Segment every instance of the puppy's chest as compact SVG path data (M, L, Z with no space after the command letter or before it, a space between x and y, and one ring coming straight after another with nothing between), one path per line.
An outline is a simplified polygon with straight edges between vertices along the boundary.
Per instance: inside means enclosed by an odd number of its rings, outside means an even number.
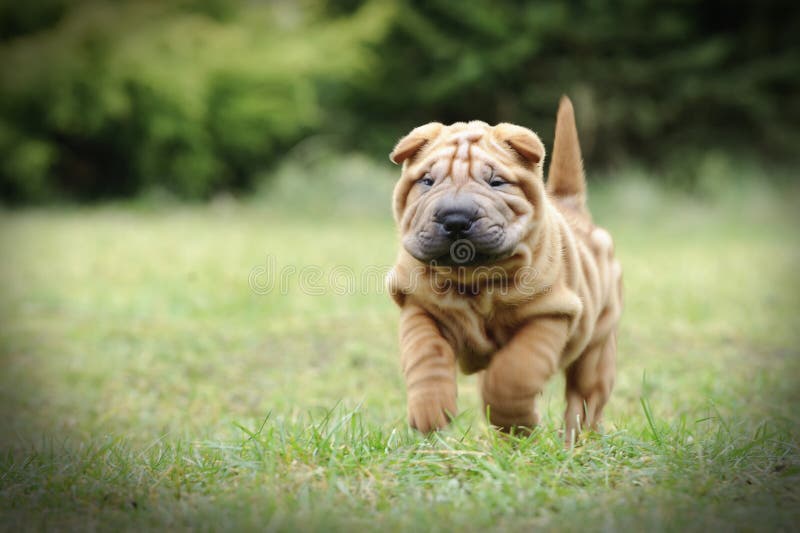
M481 370L487 366L493 354L510 339L517 325L515 308L505 305L489 294L469 295L452 294L448 293L437 297L430 305L429 311L436 319L444 336L454 349L461 369L464 373L471 373Z

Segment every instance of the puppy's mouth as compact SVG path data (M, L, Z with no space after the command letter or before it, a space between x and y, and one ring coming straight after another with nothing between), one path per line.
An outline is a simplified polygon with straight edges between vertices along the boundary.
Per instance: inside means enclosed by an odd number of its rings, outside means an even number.
M458 255L447 253L427 261L431 266L464 267L488 266L510 255L510 253L497 253L493 254L481 253L476 253L470 256Z
M485 265L490 265L511 255L515 247L506 245L503 241L487 243L463 237L444 240L421 242L417 239L404 243L407 251L419 261L435 266L460 267L471 267Z

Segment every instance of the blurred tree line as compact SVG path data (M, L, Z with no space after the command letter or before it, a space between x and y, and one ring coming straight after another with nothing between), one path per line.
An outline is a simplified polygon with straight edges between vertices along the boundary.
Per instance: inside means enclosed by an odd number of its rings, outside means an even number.
M479 118L489 122L513 121L536 129L549 147L558 96L568 92L576 104L586 158L593 168L632 163L669 170L678 182L691 185L704 158L721 156L777 163L796 162L800 131L800 4L787 2L713 2L637 0L545 1L373 0L233 1L213 0L40 0L24 3L0 0L0 197L11 202L106 198L133 195L153 187L163 187L184 198L203 198L222 190L246 190L300 140L317 134L336 149L365 151L383 159L397 138L419 123Z

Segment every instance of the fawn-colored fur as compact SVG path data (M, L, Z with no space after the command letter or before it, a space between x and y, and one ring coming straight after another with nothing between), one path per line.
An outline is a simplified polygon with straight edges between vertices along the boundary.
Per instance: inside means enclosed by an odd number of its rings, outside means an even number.
M565 96L559 106L553 152L547 184L543 180L544 146L531 130L509 124L459 123L447 126L433 122L414 130L399 142L390 158L404 166L394 193L394 212L404 244L389 279L390 292L401 309L400 352L406 381L409 424L425 433L444 427L456 412L456 368L469 373L478 372L482 396L492 424L508 431L511 427L530 428L539 423L534 401L548 379L561 369L566 373L566 439L571 440L582 427L595 427L612 390L615 375L616 331L622 308L621 267L614 257L613 241L607 231L594 225L587 209L585 180L572 105ZM468 195L509 243L509 252L491 261L454 268L421 261L409 252L427 232L436 195ZM501 193L489 188L479 175L489 172L502 173L508 184ZM416 184L426 172L435 177L437 185L426 191Z

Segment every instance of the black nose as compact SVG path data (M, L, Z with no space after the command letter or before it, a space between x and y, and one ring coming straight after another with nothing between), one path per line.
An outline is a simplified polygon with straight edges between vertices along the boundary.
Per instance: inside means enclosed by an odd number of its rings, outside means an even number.
M474 220L471 214L460 210L455 211L449 211L439 215L438 220L446 232L451 235L454 235L466 233L470 228Z

